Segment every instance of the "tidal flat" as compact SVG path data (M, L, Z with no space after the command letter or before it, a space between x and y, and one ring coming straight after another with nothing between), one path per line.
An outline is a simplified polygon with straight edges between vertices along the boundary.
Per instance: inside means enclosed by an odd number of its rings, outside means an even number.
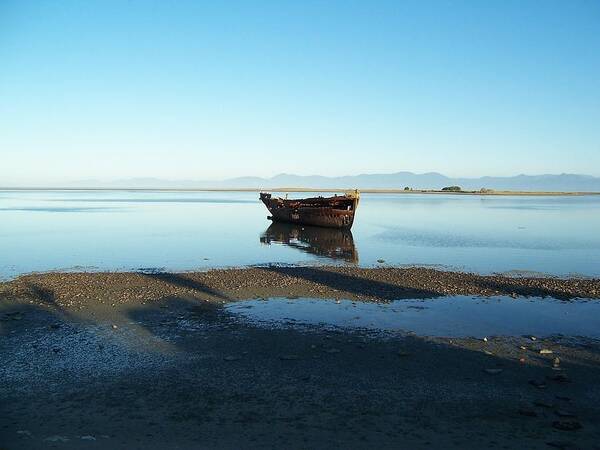
M600 340L594 330L600 329L600 280L593 278L514 277L417 268L301 267L269 266L185 273L145 272L115 273L49 273L25 275L0 284L0 380L0 443L7 448L373 448L597 448L600 441ZM568 328L575 318L578 328Z

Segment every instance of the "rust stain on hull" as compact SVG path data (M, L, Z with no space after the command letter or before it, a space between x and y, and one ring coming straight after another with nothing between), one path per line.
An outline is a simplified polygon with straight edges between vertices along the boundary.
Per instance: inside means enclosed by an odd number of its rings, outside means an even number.
M359 200L359 191L353 191L342 195L336 195L332 197L317 197L293 200L274 197L269 193L260 192L260 199L265 205L271 214L268 218L274 221L309 225L332 228L344 228L348 229L352 227L354 220L355 213Z

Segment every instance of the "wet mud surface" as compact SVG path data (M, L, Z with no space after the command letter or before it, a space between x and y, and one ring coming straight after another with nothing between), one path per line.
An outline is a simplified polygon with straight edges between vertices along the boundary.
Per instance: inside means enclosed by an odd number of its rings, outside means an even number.
M258 326L228 311L223 304L246 298L275 295L342 298L373 301L443 295L442 291L496 295L558 293L566 297L591 297L599 282L592 280L496 279L426 270L414 276L399 269L379 269L354 272L338 268L257 268L192 274L49 274L28 276L0 285L0 448L363 448L600 448L600 343L597 339L556 335L547 337L507 336L480 338L444 338L314 326Z
M0 298L30 298L35 302L48 300L61 306L80 307L102 303L146 303L172 296L188 295L207 301L223 302L254 297L292 296L331 297L377 301L388 301L405 298L431 298L450 295L468 295L491 296L497 295L551 297L560 299L583 298L600 298L600 279L584 278L563 279L554 277L515 277L446 271L424 268L364 268L340 266L319 266L309 267L287 266L266 266L235 269L224 269L184 273L140 272L118 273L49 273L26 275L9 282L0 283Z

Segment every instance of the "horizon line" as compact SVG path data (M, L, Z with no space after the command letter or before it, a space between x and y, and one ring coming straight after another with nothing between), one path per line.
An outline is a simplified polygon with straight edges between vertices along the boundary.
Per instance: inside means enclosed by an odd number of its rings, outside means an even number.
M571 196L600 195L600 191L537 191L515 190L496 190L492 189L449 191L438 189L418 189L386 188L320 188L298 187L277 187L265 189L259 188L188 188L114 187L46 187L39 186L21 187L6 187L0 186L0 192L5 191L88 191L155 192L322 192L343 193L352 190L358 190L362 193L385 194L436 194L459 195L506 196L514 195L519 196Z

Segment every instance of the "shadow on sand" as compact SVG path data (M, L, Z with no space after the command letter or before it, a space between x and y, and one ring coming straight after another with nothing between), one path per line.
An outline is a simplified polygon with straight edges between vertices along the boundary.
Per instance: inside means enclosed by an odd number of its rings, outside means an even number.
M220 292L208 287L204 284L200 282L187 277L183 274L161 272L159 273L149 273L144 275L154 280L163 282L194 291L199 294L203 294L223 300L229 300L229 298Z
M113 448L164 448L178 446L185 448L277 448L284 441L289 448L544 448L547 442L564 441L566 436L574 447L593 448L596 442L598 405L588 393L597 386L600 365L568 365L569 355L563 355L571 383L553 382L544 377L553 375L550 359L537 356L530 365L521 363L505 348L514 349L514 342L480 343L470 348L419 337L371 339L358 332L261 328L233 321L217 303L195 298L166 296L149 305L128 305L120 314L159 339L165 339L179 351L173 356L151 359L141 350L131 355L126 367L116 373L102 371L82 377L68 376L74 363L61 354L49 353L33 365L17 353L31 344L27 330L5 337L2 347L5 364L20 364L17 370L26 371L31 386L4 384L0 390L0 441L9 448L47 448L57 436L69 440L69 445L88 444L81 436L92 436L98 445ZM268 268L265 273L288 274L343 291L371 295L386 300L440 295L434 290L421 290L332 273L314 268ZM46 305L56 307L57 316L40 306L23 305L29 328L54 317L71 320L49 290L31 284L30 293ZM151 274L152 278L222 300L228 297L180 274ZM552 428L558 408L574 412L584 428L573 433ZM82 340L68 341L82 353L91 351ZM540 390L527 382L532 379L545 380L547 387ZM493 375L483 372L490 368L503 370ZM534 406L535 400L557 406ZM40 373L38 366L43 362L48 373ZM46 378L61 382L44 383ZM94 321L90 306L89 321ZM22 326L16 322L10 328Z

